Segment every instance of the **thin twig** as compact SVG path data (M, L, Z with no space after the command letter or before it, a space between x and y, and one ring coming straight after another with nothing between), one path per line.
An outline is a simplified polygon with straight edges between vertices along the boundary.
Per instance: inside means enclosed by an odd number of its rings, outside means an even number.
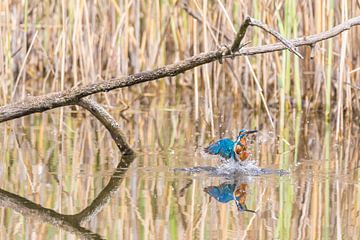
M346 82L344 83L355 89L360 90L360 86L357 86L349 82Z
M184 2L180 4L181 8L192 17L200 23L202 23L202 17L192 9L189 7L188 3ZM207 24L211 29L219 34L223 34L225 40L230 41L231 41L230 37L226 35L227 34L221 32L216 28L213 26L209 24Z
M255 26L260 28L269 33L275 37L282 43L285 45L288 50L292 52L300 58L303 59L303 57L295 48L295 47L292 42L288 40L282 36L277 32L269 27L265 24L258 20L249 17L247 18L250 18L249 23L251 26Z

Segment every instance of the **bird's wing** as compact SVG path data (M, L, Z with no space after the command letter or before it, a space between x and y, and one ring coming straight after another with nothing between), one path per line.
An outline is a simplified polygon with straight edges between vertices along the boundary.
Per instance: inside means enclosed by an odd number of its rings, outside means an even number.
M233 193L235 189L235 184L222 184L218 186L208 186L203 190L218 201L224 203L226 203L232 200L236 199L236 197L234 197Z
M227 159L232 157L234 153L233 154L234 143L231 139L225 138L226 139L222 139L212 144L205 148L205 152L214 155L219 155Z

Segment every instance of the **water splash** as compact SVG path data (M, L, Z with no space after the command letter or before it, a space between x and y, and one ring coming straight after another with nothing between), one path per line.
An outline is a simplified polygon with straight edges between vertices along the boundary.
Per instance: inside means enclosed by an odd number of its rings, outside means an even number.
M275 142L277 138L275 133L271 131L260 131L256 134L256 138L255 142L260 145L263 144L268 144L273 143Z
M210 166L198 166L186 168L175 168L174 171L177 172L200 173L206 173L211 176L231 177L252 176L266 175L270 174L279 175L284 175L289 174L289 171L280 169L280 170L261 168L256 165L256 161L252 160L248 160L242 162L232 161L228 161L216 167Z
M289 174L289 171L281 169L279 170L264 168L260 168L258 165L258 161L252 159L253 155L251 153L247 160L243 161L235 161L232 159L227 159L220 157L216 155L212 155L205 152L203 148L196 149L196 154L202 158L209 161L215 161L219 162L219 166L199 166L184 168L175 168L174 171L177 172L186 172L195 174L198 173L205 173L212 176L234 177L251 176L267 175L271 174L278 175L284 175ZM267 144L270 142L276 142L276 135L272 132L268 132L260 131L255 135L251 135L248 139L250 148L255 148L254 143L258 145ZM249 151L252 152L257 150L254 149Z

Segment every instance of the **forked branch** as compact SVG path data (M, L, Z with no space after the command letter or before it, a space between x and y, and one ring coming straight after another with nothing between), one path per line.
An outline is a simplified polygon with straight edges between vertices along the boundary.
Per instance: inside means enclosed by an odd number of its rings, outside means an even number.
M252 55L283 50L289 48L282 43L278 43L256 47L245 47L236 52L220 49L213 51L202 53L184 60L178 63L167 65L151 71L146 71L119 78L111 79L79 87L75 87L67 90L34 97L28 97L23 100L0 107L0 122L4 122L10 120L38 112L42 112L59 107L78 104L80 99L93 94L131 86L137 84L151 81L166 77L172 77L201 65L227 58L237 56ZM360 17L356 17L346 21L327 31L317 34L288 41L289 44L295 47L307 45L312 45L318 42L334 37L344 31L348 30L352 27L360 24ZM242 45L233 44L234 48Z

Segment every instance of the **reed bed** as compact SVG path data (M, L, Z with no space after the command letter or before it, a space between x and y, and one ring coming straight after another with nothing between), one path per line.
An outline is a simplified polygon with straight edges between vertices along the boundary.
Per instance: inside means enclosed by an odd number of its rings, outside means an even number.
M150 69L180 60L199 52L211 50L230 42L234 36L234 30L241 24L246 14L257 18L276 29L289 38L318 33L360 13L358 1L341 1L341 11L335 11L335 1L297 3L290 1L267 2L263 1L188 1L99 1L94 4L87 1L26 1L22 2L4 1L0 4L1 14L1 70L0 74L1 86L0 104L5 104L29 95L38 95L61 90L79 85ZM243 58L228 60L223 65L215 63L204 66L199 69L174 78L116 91L97 97L106 104L123 108L134 106L140 102L140 95L145 98L159 90L168 91L176 85L176 90L180 92L188 88L194 89L192 106L198 119L203 117L209 125L213 136L215 129L214 118L221 109L218 96L224 93L235 98L234 107L242 108L249 105L258 111L263 111L266 104L281 112L285 106L300 109L322 111L328 115L334 111L339 125L343 115L352 116L359 112L359 92L354 86L359 86L359 33L358 27L333 39L317 44L312 48L300 48L306 59L301 61L286 51L251 57L251 64L262 87L266 102L262 103L252 74ZM258 30L250 30L246 36L252 45L270 44L277 41L266 33Z

